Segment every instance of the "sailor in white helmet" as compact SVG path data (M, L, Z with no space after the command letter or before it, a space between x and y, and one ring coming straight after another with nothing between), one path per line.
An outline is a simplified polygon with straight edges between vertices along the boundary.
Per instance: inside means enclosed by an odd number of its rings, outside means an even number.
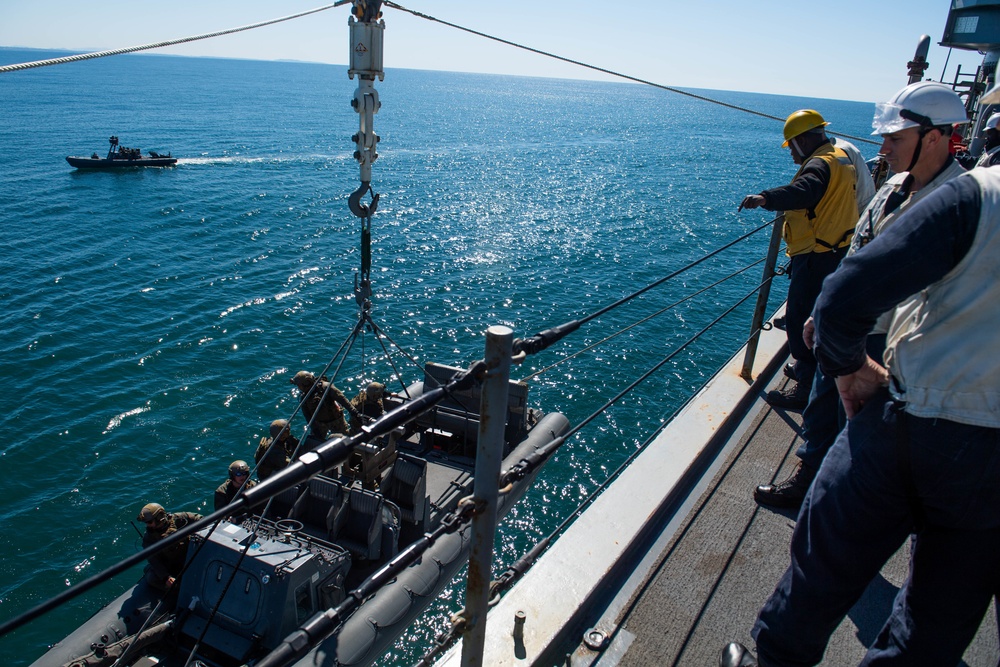
M874 134L883 136L882 152L895 174L881 188L861 215L848 251L848 256L856 252L899 218L902 213L942 184L965 172L948 150L953 126L968 122L964 104L950 87L932 82L919 82L901 89L885 103L877 105L873 122ZM784 481L758 486L753 493L758 504L772 507L798 509L822 461L844 424L834 381L818 368L803 416L802 444L796 452L800 462L794 473ZM885 334L891 321L891 312L880 318L868 339L868 350L873 358L881 359L885 344ZM807 321L804 327L805 345L812 350L812 321Z
M861 251L849 255L825 283L816 305L815 354L824 373L833 376L850 421L827 455L804 500L792 538L790 566L761 611L753 631L760 662L743 646L732 642L724 650L719 664L728 667L812 665L821 662L829 637L889 557L913 535L910 574L899 593L890 616L870 647L861 665L957 665L1000 586L996 555L1000 550L1000 396L995 379L1000 373L1000 340L994 335L1000 323L1000 281L996 281L996 259L1000 252L1000 170L976 169L947 181L879 230L878 237ZM893 312L884 358L876 359L865 352L865 338L885 312ZM892 116L881 108L881 121L896 132L912 103ZM917 127L939 126L932 113L916 114L928 118Z
M994 113L988 119L983 127L983 134L985 141L983 152L976 163L976 167L985 167L994 166L1000 163L1000 129L997 128L1000 123L1000 113Z
M872 135L881 135L883 142L880 152L885 158L894 174L879 191L859 220L851 246L851 253L855 252L871 240L907 208L942 184L964 171L950 154L949 143L954 126L970 122L964 104L951 87L940 83L925 81L906 86L895 94L888 102L876 105Z

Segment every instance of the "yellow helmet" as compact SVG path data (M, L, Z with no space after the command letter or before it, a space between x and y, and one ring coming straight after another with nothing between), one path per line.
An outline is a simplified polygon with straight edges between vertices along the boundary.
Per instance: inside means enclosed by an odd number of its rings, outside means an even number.
M783 132L785 140L781 147L788 147L790 140L810 130L828 125L819 112L809 109L804 109L795 112L788 116L785 122Z

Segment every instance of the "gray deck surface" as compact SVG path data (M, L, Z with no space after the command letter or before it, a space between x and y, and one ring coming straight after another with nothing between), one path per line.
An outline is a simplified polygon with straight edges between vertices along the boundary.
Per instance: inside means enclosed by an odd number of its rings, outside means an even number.
M781 513L757 506L751 497L754 486L789 476L798 460L794 453L801 441L798 436L799 414L772 409L761 401L759 412L748 419L749 426L741 439L722 455L724 461L680 529L659 556L649 575L625 609L612 647L597 664L646 667L674 665L703 667L717 665L720 652L727 641L741 641L753 650L754 644L749 633L760 607L788 565L788 547L795 520L793 512ZM866 646L877 635L907 574L909 542L900 549L837 630L827 650L823 665L856 665L864 655ZM995 612L992 607L962 664L971 667L997 667L1000 656Z

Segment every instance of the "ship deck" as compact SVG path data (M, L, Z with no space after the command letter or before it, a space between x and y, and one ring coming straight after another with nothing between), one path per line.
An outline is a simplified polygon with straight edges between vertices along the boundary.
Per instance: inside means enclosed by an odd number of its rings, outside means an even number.
M716 665L722 647L732 639L753 647L749 633L759 609L788 565L788 547L796 516L794 512L761 508L751 499L754 486L790 475L798 460L794 453L801 443L799 414L773 409L761 400L751 410L738 437L721 453L716 473L709 478L676 532L651 551L645 571L640 570L607 611L616 611L608 647L600 653L579 650L574 664L635 666ZM889 615L894 599L907 574L909 541L890 560L834 633L822 665L857 665ZM995 609L991 608L961 664L970 667L995 667L1000 657Z
M483 663L495 666L649 667L717 665L722 648L731 640L755 647L749 635L758 611L789 564L788 548L797 515L759 507L751 497L755 485L786 478L796 466L795 452L801 442L799 414L770 408L762 399L767 390L786 382L780 371L788 355L783 332L772 329L762 334L750 384L740 376L741 352L706 385L605 492L565 532L488 615ZM833 666L857 664L881 628L908 573L908 542L893 556L834 633L822 664ZM996 611L992 606L961 664L970 667L995 667L1000 659ZM462 646L456 646L436 665L457 667Z

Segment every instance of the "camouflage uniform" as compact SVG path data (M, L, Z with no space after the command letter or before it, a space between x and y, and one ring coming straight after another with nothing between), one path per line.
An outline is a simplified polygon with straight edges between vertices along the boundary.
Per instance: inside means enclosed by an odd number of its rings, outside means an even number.
M216 489L214 496L214 507L216 511L232 503L236 495L240 488L240 485L235 483L232 479L228 479ZM258 483L254 480L248 480L244 486L244 490L252 488Z
M362 415L375 420L385 413L382 397L384 393L384 386L379 383L373 382L364 390L360 391L350 402L358 414L352 414L350 422L351 434L360 432L363 422Z
M189 538L185 538L168 548L149 557L149 565L146 575L147 582L152 586L162 590L166 589L168 577L177 577L182 570L185 562ZM167 513L165 525L161 530L157 530L148 525L143 536L142 545L144 549L162 540L190 523L201 519L202 515L189 512Z
M272 447L273 438L262 437L255 453L254 458L257 465L257 476L262 481L279 471L285 469L299 445L299 439L286 433L285 437Z
M311 433L318 438L324 439L331 434L340 434L347 435L349 431L342 406L353 413L354 409L344 394L337 388L326 381L320 380L315 386L302 408L304 417L308 420L313 419L313 414L318 413L312 424ZM321 399L329 386L329 392L325 400Z

